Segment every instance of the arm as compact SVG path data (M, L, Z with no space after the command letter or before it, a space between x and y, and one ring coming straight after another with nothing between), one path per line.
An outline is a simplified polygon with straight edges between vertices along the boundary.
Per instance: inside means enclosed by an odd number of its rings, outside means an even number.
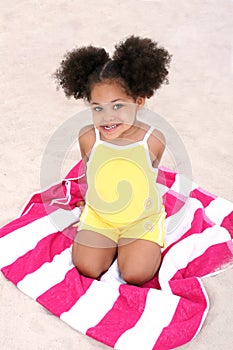
M95 134L94 130L93 125L90 125L86 126L80 130L78 142L79 142L79 146L82 159L86 165L87 160L88 161L90 153L95 142Z
M79 137L78 139L81 156L83 161L85 165L89 158L89 155L93 146L95 142L95 135L93 127L93 125L88 125L80 130ZM85 201L80 201L76 203L76 206L80 208L81 212L83 211L85 205Z
M164 135L160 131L155 129L152 134L149 138L148 142L149 152L150 150L150 155L153 167L157 168L159 164L165 149L166 145L166 141Z

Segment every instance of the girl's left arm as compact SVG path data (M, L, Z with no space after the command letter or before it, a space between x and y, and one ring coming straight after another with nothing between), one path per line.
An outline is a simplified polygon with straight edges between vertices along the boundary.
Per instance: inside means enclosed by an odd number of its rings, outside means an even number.
M157 168L159 164L165 149L166 145L166 140L162 132L160 131L155 129L150 137L149 136L148 145L151 157L153 167Z

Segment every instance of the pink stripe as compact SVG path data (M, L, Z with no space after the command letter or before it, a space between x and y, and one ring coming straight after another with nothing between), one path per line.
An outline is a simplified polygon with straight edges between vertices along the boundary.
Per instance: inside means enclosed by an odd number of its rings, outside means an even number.
M187 279L191 277L201 277L209 274L216 271L224 265L228 263L233 260L233 253L230 247L229 242L225 242L211 246L200 256L189 262L186 267L176 272L172 279L173 280Z
M220 226L221 226L227 229L229 233L230 234L232 239L233 239L233 210L229 215L224 218Z
M45 209L43 204L38 205L38 204L32 208L34 209L30 211L31 212L18 218L12 221L0 229L0 237L3 237L12 232L31 223L42 217L46 216L47 215L47 211ZM35 215L34 211L35 213L36 211L36 217Z
M191 340L195 335L200 325L206 310L207 306L207 302L206 298L198 279L194 278L187 278L189 279L175 281L171 281L170 284L173 294L181 296L180 300L175 313L169 325L163 329L153 349L153 350L172 349L182 345Z
M62 182L51 186L51 187L46 190L39 192L35 193L30 199L24 209L21 215L23 215L30 208L31 204L39 205L40 208L40 205L45 206L47 211L49 212L52 208L49 204L50 204L51 200L55 198L64 198L65 196L66 188L65 190L65 186Z
M87 188L86 183L79 183L75 181L71 181L71 188L70 192L71 196L71 200L70 200L69 204L71 207L75 206L75 204L79 201L84 200L85 194L86 194L86 190Z
M176 213L182 208L185 203L185 197L173 191L170 190L164 194L163 197L163 202L166 209L167 217L168 217L175 214Z
M80 176L85 173L85 166L82 160L80 160L69 172L66 177L67 179L72 178L76 178Z
M198 199L202 204L205 208L206 207L210 204L210 202L216 198L218 197L216 196L215 196L205 191L201 188L200 187L196 189L195 189L190 193L190 197Z
M164 168L159 168L158 170L157 183L159 183L166 186L170 188L174 183L176 179L176 173L172 171L169 171Z
M27 204L24 208L22 215L30 208L29 212L31 213L31 209L30 207L33 203L37 207L45 207L47 214L59 208L68 209L72 209L78 201L83 200L83 196L85 195L86 191L86 183L84 178L82 181L78 182L74 180L71 180L71 190L69 194L65 192L67 192L65 181L61 181L61 182L52 186L48 189L44 191L34 194L30 199ZM71 201L67 204L62 204L51 206L51 201L55 199L65 199L67 195L71 195ZM37 218L36 212L34 210L35 214L35 218Z
M32 205L39 204L43 203L42 202L41 195L38 191L38 193L33 194L28 201L24 207L23 211L22 211L20 216L24 215L29 209Z
M148 288L142 288L126 285L120 285L120 295L114 304L112 308L99 323L98 325L89 329L86 333L87 335L112 347L114 346L120 336L126 331L134 326L140 318L144 310L146 302L147 295L149 290Z
M20 257L13 263L3 268L2 269L3 274L10 280L15 284L22 280L26 275L32 273L38 269L46 262L51 262L55 255L59 254L67 248L71 246L72 240L62 234L63 233L58 232L49 235L38 242L35 248L29 251L24 255Z
M187 196L185 196L182 194L175 191L171 189L170 190L169 188L168 193L172 195L181 201L185 202L187 200Z
M158 273L156 273L156 274L153 278L142 285L142 288L151 288L161 290L161 288L158 278Z
M71 200L70 205L75 205L77 201L82 201L85 196L85 195L87 188L86 179L87 178L83 177L81 178L76 180L72 180L71 191ZM73 179L80 177L84 174L85 174L85 166L82 160L81 160L72 168L68 174L67 173L66 179L75 178Z
M51 288L43 294L36 299L37 301L52 313L57 316L60 317L61 314L70 310L70 309L88 289L92 283L94 279L87 278L80 275L75 267L66 273L64 280ZM78 316L83 317L83 314Z
M185 238L192 235L193 234L200 233L200 234L207 228L211 227L215 225L205 214L205 213L204 209L200 208L199 208L195 211L194 215L193 220L191 224L191 228L185 233L182 235L181 239L175 242L176 243Z

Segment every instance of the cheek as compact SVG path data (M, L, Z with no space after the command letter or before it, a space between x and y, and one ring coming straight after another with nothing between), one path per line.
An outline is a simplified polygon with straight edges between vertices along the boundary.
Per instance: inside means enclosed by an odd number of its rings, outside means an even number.
M93 113L92 116L93 124L96 126L100 125L103 120L103 115L102 117L101 113Z
M123 114L119 115L119 119L123 121L126 124L130 124L130 125L134 123L135 119L135 113L133 112L127 112L125 113L121 113Z

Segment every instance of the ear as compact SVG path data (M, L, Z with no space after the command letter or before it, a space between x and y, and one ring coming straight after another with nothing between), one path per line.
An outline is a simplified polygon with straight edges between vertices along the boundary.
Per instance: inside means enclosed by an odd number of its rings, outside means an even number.
M145 102L145 97L138 96L136 99L136 104L138 105L138 109L142 108L144 106Z

